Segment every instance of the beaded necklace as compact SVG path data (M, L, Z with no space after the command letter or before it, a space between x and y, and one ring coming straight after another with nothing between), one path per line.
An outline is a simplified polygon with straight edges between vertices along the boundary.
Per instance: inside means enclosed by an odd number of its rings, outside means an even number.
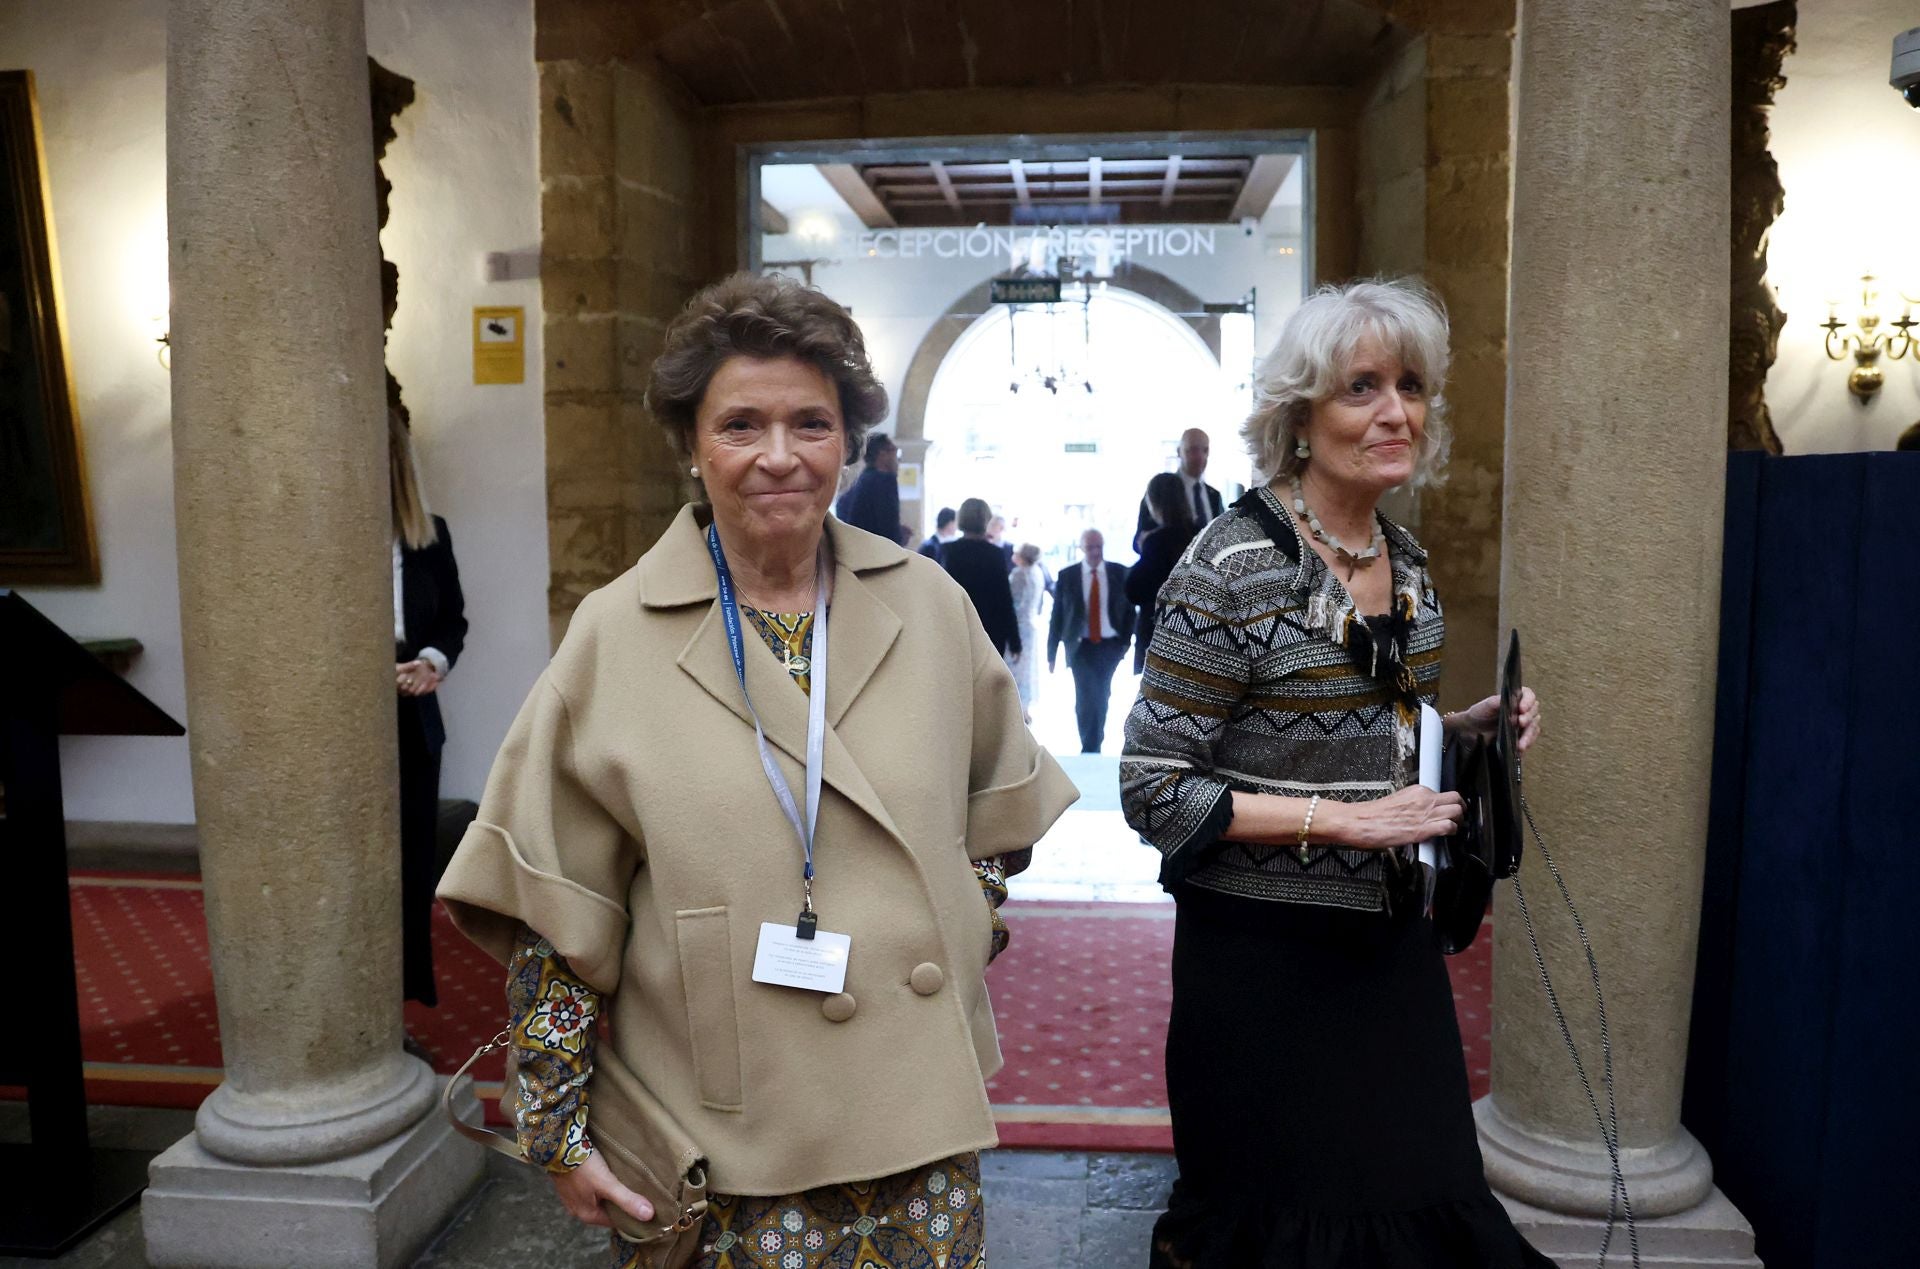
M1373 517L1373 531L1371 545L1366 549L1356 552L1344 545L1338 537L1325 531L1316 515L1305 501L1300 481L1296 476L1291 482L1292 504L1295 511L1306 519L1312 537L1356 566L1364 565L1381 556L1385 550L1385 538L1377 516Z

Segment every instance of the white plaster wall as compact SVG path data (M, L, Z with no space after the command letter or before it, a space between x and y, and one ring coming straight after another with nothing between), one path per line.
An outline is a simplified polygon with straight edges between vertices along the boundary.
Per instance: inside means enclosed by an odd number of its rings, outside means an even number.
M368 45L381 62L417 80L417 100L401 118L387 166L395 186L384 246L401 270L400 304L389 355L412 408L429 497L453 530L472 626L466 655L443 691L450 732L442 794L477 797L494 753L526 691L547 660L544 459L538 281L485 283L480 262L485 251L533 252L538 242L537 110L531 0L368 0ZM166 329L164 0L8 0L0 5L0 61L36 72L72 363L103 568L100 586L23 589L29 600L77 637L139 637L146 649L129 676L136 687L185 721L172 491L169 383L152 340ZM185 740L77 738L63 746L66 809L72 819L180 823L194 818L188 750ZM478 388L471 383L469 315L475 305L524 305L528 311L527 383Z
M368 0L369 49L382 64L416 81L416 101L401 114L385 167L394 185L384 247L400 273L398 310L389 342L389 365L404 387L430 504L449 521L471 624L465 654L441 691L450 739L443 760L442 795L478 798L497 748L532 683L548 661L546 510L540 288L537 278L487 283L481 265L488 251L537 260L539 237L538 122L532 0ZM475 306L516 306L527 309L526 383L476 387L471 375L471 311Z
M0 61L35 72L71 362L103 574L99 587L22 587L27 599L75 637L135 637L146 646L128 676L133 685L184 723L185 698L174 547L169 379L156 356L155 338L167 328L164 118L165 0L75 0L59 5L33 0L0 5ZM161 738L73 738L62 743L66 813L75 819L186 822L193 818L187 741Z
M1851 361L1836 364L1824 355L1822 330L1829 298L1840 300L1843 320L1858 308L1858 276L1869 271L1882 280L1882 318L1898 318L1903 287L1920 317L1920 113L1909 108L1888 84L1892 37L1920 23L1917 0L1799 0L1798 48L1783 64L1787 80L1773 111L1771 148L1780 166L1787 204L1772 233L1768 271L1788 318L1765 390L1774 422L1787 453L1889 450L1902 429L1920 419L1920 358L1882 362L1887 384L1873 401L1860 403L1844 387Z

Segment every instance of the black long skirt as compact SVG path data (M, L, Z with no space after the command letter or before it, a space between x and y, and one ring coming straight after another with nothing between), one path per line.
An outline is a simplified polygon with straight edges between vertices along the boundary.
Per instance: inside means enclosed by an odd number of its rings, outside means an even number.
M1184 886L1174 891L1178 903L1166 1067L1179 1179L1154 1232L1153 1269L1551 1269L1553 1263L1523 1241L1484 1180L1450 981L1429 922L1320 907L1252 900Z

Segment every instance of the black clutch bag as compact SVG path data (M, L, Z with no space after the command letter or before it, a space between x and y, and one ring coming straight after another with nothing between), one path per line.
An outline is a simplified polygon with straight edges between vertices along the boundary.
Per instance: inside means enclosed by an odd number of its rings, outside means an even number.
M1515 875L1521 860L1523 829L1513 717L1515 702L1522 685L1519 635L1512 632L1500 684L1501 713L1495 733L1491 738L1467 737L1448 742L1442 756L1441 789L1460 793L1465 803L1465 817L1458 833L1438 840L1441 867L1434 888L1432 915L1443 952L1451 956L1471 946L1483 923L1495 881Z

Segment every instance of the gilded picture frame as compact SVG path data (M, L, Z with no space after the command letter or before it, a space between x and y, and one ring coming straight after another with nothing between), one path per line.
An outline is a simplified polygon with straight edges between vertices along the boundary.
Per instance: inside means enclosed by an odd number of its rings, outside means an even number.
M57 258L32 72L0 70L0 175L4 175L4 206L0 206L0 585L96 584L101 578L87 490L85 458L68 359Z

